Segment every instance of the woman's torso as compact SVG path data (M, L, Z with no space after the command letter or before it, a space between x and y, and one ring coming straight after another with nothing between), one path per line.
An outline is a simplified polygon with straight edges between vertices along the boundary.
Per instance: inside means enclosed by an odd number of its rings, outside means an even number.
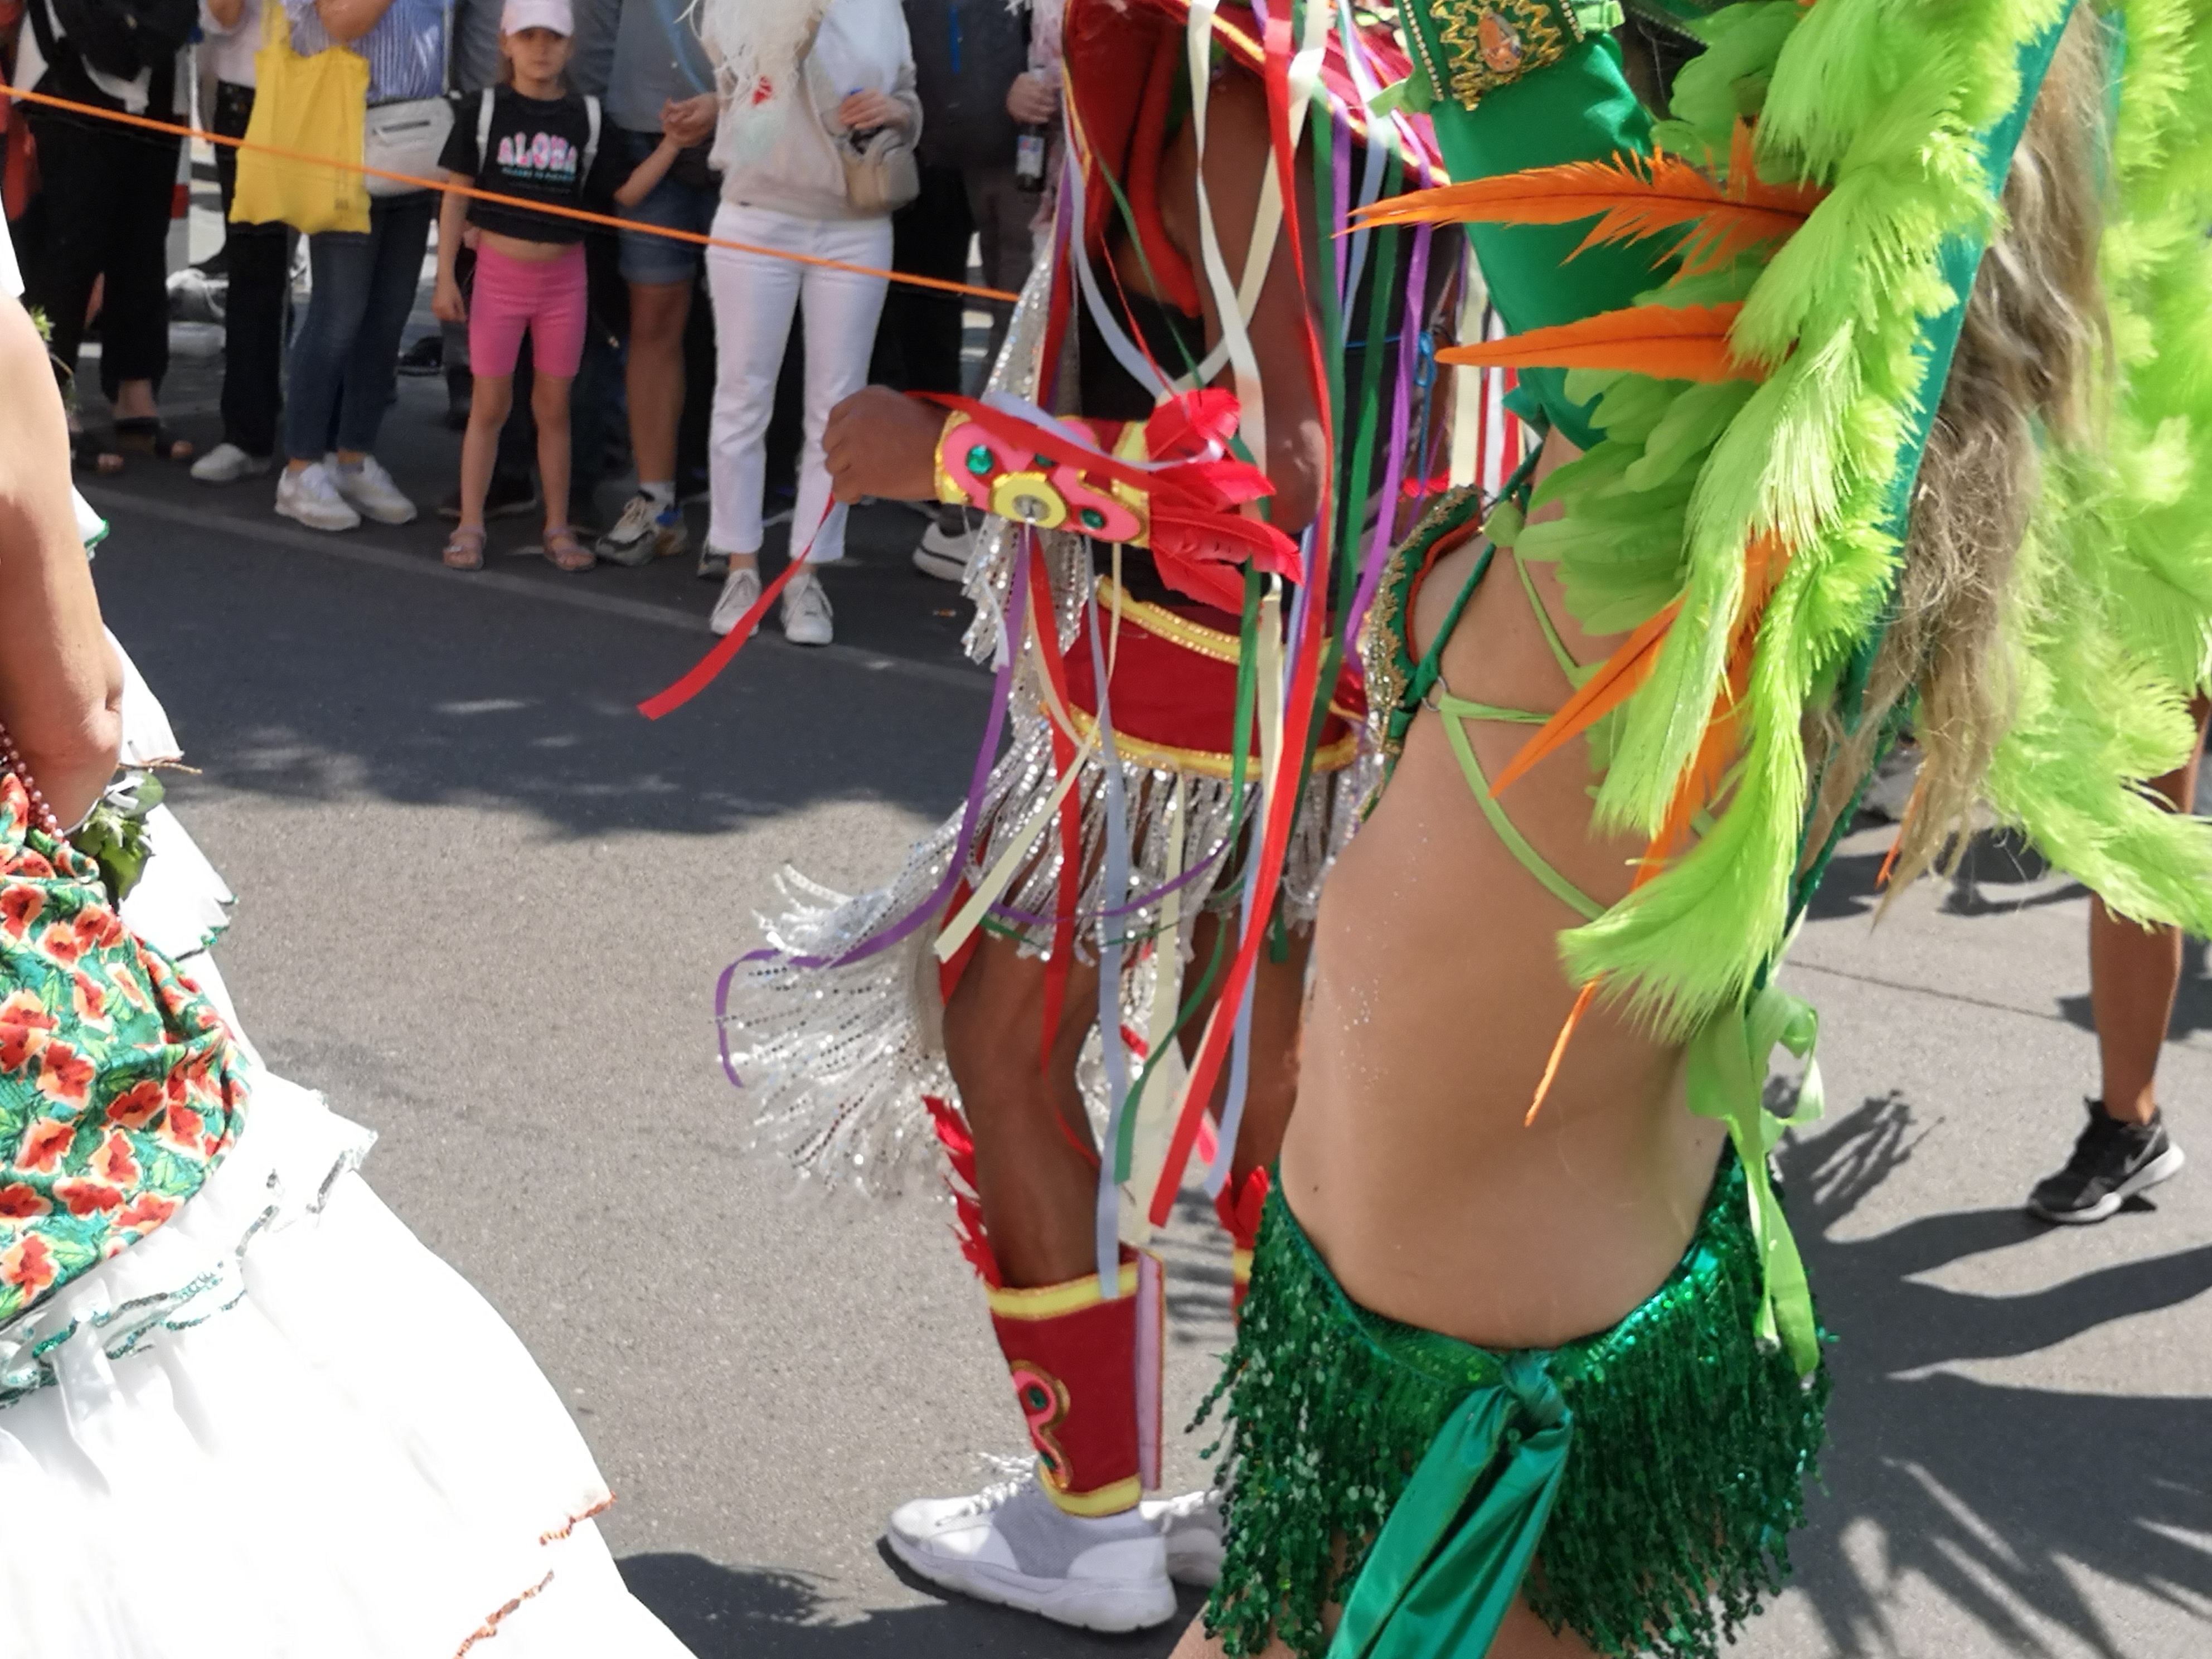
M1682 1107L1680 1050L1656 1043L1601 1006L1583 1017L1534 1124L1522 1121L1577 994L1559 965L1558 934L1583 918L1540 884L1485 818L1436 711L1423 709L1374 814L1334 867L1320 907L1301 1066L1301 1091L1281 1159L1285 1195L1353 1299L1389 1316L1494 1347L1547 1346L1608 1326L1663 1282L1694 1230L1723 1132ZM1458 697L1539 713L1555 711L1571 692L1506 554L1500 553L1443 652L1443 684ZM1626 894L1641 839L1591 836L1589 750L1577 738L1500 797L1512 823L1565 880L1601 905ZM1476 562L1476 542L1440 559L1411 605L1414 650L1425 650ZM1495 778L1534 726L1474 720L1464 729L1485 774ZM1594 665L1618 641L1584 635L1573 623L1547 567L1530 572L1572 658Z
M914 69L906 22L897 0L830 0L790 94L761 106L771 125L763 125L760 113L735 109L726 100L715 148L715 161L724 168L722 198L732 204L827 220L872 217L852 206L838 147L845 142L835 113L840 101L854 92L874 92L900 99L907 106L911 137L921 123L913 93Z

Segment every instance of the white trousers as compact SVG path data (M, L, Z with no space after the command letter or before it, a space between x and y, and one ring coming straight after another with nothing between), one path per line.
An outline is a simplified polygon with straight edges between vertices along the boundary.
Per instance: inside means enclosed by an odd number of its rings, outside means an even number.
M805 435L791 538L794 554L814 532L810 562L835 561L843 555L847 507L832 504L821 441L830 410L864 385L888 284L886 279L711 246L706 255L717 341L717 375L710 432L711 545L727 553L756 554L762 545L766 437L795 305L804 307L805 358ZM725 202L713 221L715 237L884 270L891 264L892 233L889 216L858 221L816 221Z

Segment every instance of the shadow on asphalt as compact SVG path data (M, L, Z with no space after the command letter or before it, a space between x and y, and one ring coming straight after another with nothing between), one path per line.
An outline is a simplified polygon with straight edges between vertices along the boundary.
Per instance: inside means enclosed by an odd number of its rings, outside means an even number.
M2041 1227L2020 1211L1969 1211L1926 1217L1873 1238L1839 1242L1830 1235L1864 1197L1912 1155L1917 1139L1910 1104L1894 1096L1870 1099L1814 1139L1790 1141L1780 1154L1800 1240L1826 1323L1840 1335L1829 1361L1837 1378L1822 1471L1827 1492L1811 1500L1808 1528L1793 1541L1796 1581L1841 1651L1890 1650L1883 1601L1896 1583L1918 1576L2018 1653L2054 1651L2019 1609L2062 1626L2095 1655L2121 1655L2105 1621L2075 1586L2078 1577L2106 1577L2194 1611L2212 1594L2212 1559L2197 1541L2212 1531L2211 1399L2091 1395L1989 1384L1929 1367L2033 1353L2109 1322L2179 1304L2212 1289L2212 1244L2090 1273L2026 1296L1993 1297L1955 1291L1917 1280L1946 1264L2034 1238Z
M632 1556L619 1564L629 1587L701 1659L951 1659L951 1656L987 1656L988 1659L1044 1659L1044 1656L1112 1656L1115 1659L1157 1659L1169 1653L1203 1600L1195 1591L1181 1590L1182 1616L1157 1630L1125 1636L1103 1636L1058 1627L1029 1615L954 1597L929 1605L878 1611L852 1618L833 1605L812 1577L779 1569L723 1567L694 1554L667 1553ZM886 1551L883 1559L909 1587L932 1595L942 1594L908 1573Z
M711 835L825 799L870 798L933 817L957 804L988 709L988 680L978 672L973 686L882 673L780 646L742 657L696 702L657 723L643 719L633 704L674 678L714 641L702 626L696 635L467 584L422 577L143 515L123 509L94 568L104 612L167 706L189 760L223 787L313 801L368 793L402 802L489 800L533 812L555 833L583 836L625 830ZM887 568L878 574L902 586L924 579Z

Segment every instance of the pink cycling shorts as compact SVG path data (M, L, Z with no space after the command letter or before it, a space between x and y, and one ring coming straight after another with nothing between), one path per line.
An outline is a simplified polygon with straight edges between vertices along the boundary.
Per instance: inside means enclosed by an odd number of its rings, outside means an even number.
M580 364L587 313L586 266L583 245L575 243L551 260L520 261L488 246L479 247L469 307L469 349L471 372L480 375L510 376L514 373L526 328L532 337L535 372L556 378L574 378Z

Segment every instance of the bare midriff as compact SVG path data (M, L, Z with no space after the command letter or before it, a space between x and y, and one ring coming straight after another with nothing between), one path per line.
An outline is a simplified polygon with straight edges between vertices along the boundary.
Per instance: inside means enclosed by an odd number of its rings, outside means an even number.
M1560 966L1558 936L1584 917L1539 879L1479 809L1438 711L1423 708L1377 808L1331 872L1317 919L1298 1098L1280 1159L1284 1195L1350 1297L1384 1316L1492 1348L1547 1347L1607 1328L1656 1291L1681 1256L1700 1214L1725 1130L1684 1109L1680 1046L1657 1042L1601 1003L1583 1017L1534 1124L1522 1121L1577 994ZM1479 586L1442 653L1443 683L1456 698L1538 714L1559 708L1573 690L1522 582L1495 568ZM1589 901L1609 905L1626 893L1644 840L1593 832L1589 751L1577 737L1509 787L1500 802L1535 854ZM1479 543L1439 559L1411 608L1413 652L1425 652L1477 563ZM1602 661L1620 639L1585 635L1573 623L1550 566L1528 571L1567 654L1582 665ZM1534 732L1532 725L1468 717L1462 728L1484 774L1494 778ZM1576 453L1554 438L1538 477Z
M577 244L538 241L512 236L477 227L480 247L488 247L510 258L526 263L546 263L562 258Z

